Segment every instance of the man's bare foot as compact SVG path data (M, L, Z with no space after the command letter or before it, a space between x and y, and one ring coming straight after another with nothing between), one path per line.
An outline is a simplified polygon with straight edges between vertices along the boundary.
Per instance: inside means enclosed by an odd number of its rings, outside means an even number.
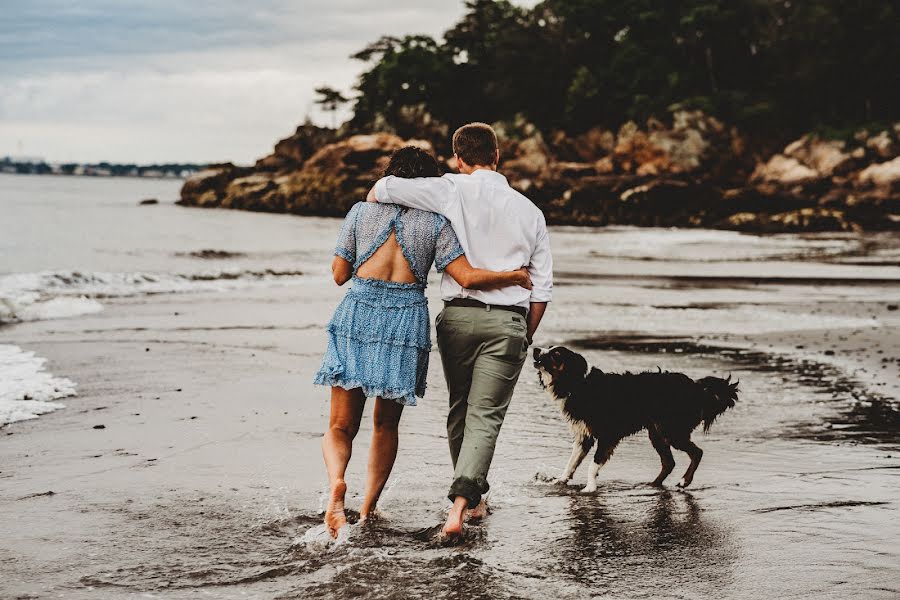
M455 537L461 535L463 530L463 524L464 520L462 514L454 514L451 512L441 531L442 536L447 537Z
M480 520L486 517L489 513L488 507L485 499L482 498L478 505L474 508L466 510L466 520Z
M441 531L441 535L447 538L461 536L463 529L463 525L465 518L468 501L461 496L457 496L448 514L447 519Z
M337 480L331 488L331 493L325 515L325 524L330 534L333 538L337 538L340 528L347 524L347 519L344 510L344 500L347 486L344 480Z

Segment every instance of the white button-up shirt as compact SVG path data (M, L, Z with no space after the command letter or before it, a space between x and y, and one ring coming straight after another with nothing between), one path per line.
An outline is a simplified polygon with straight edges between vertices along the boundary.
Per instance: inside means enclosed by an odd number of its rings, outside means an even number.
M487 290L471 290L463 288L445 272L441 284L441 299L471 298L488 304L529 307L530 302L550 302L552 293L552 260L549 238L543 213L523 195L511 188L503 175L492 170L480 169L469 175L449 174L439 177L407 179L389 176L376 182L375 195L378 202L391 203L443 214L451 223L470 263L475 267L497 271L508 271L527 266L533 285L532 291L516 286Z

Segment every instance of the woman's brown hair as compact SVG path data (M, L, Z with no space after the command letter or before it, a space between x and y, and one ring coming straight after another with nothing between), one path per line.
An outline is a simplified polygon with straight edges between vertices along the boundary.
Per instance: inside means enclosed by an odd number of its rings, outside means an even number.
M436 159L430 152L415 146L405 146L395 151L390 157L390 161L384 172L384 176L392 175L403 178L436 177L441 176L441 169Z

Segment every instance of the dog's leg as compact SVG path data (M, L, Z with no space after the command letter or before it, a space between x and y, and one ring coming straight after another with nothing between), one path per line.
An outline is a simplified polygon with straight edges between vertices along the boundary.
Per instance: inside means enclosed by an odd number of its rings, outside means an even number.
M593 445L594 441L593 437L584 435L577 435L573 442L572 451L570 458L557 483L565 484L571 479L575 472L586 456Z
M659 474L651 484L655 486L662 486L663 482L667 478L674 468L675 464L670 445L655 425L651 425L648 430L650 440L654 448L660 456L661 464L661 470Z
M688 437L681 439L671 439L672 447L687 453L691 459L690 464L682 479L677 485L683 488L689 486L692 481L697 468L702 458L703 451L697 446Z
M581 492L588 493L596 492L597 487L596 480L599 470L612 455L614 447L598 440L598 446L595 452L594 458L589 468L588 478L587 483Z

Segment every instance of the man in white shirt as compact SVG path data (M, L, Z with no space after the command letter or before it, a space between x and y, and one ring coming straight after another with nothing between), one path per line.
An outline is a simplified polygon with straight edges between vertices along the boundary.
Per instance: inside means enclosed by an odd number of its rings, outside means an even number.
M445 273L440 286L445 307L436 320L438 343L450 396L448 438L455 475L448 496L454 503L442 532L446 535L459 535L468 507L470 516L479 517L486 513L483 496L488 490L487 476L498 435L533 336L552 297L552 259L544 215L529 199L511 188L505 177L495 170L500 157L496 134L488 124L472 123L459 128L453 135L453 148L460 173L436 178L403 179L389 176L377 181L367 200L397 204L442 214L449 219L472 266L493 270L514 270L526 265L533 283L531 291L518 286L492 290L467 290Z

